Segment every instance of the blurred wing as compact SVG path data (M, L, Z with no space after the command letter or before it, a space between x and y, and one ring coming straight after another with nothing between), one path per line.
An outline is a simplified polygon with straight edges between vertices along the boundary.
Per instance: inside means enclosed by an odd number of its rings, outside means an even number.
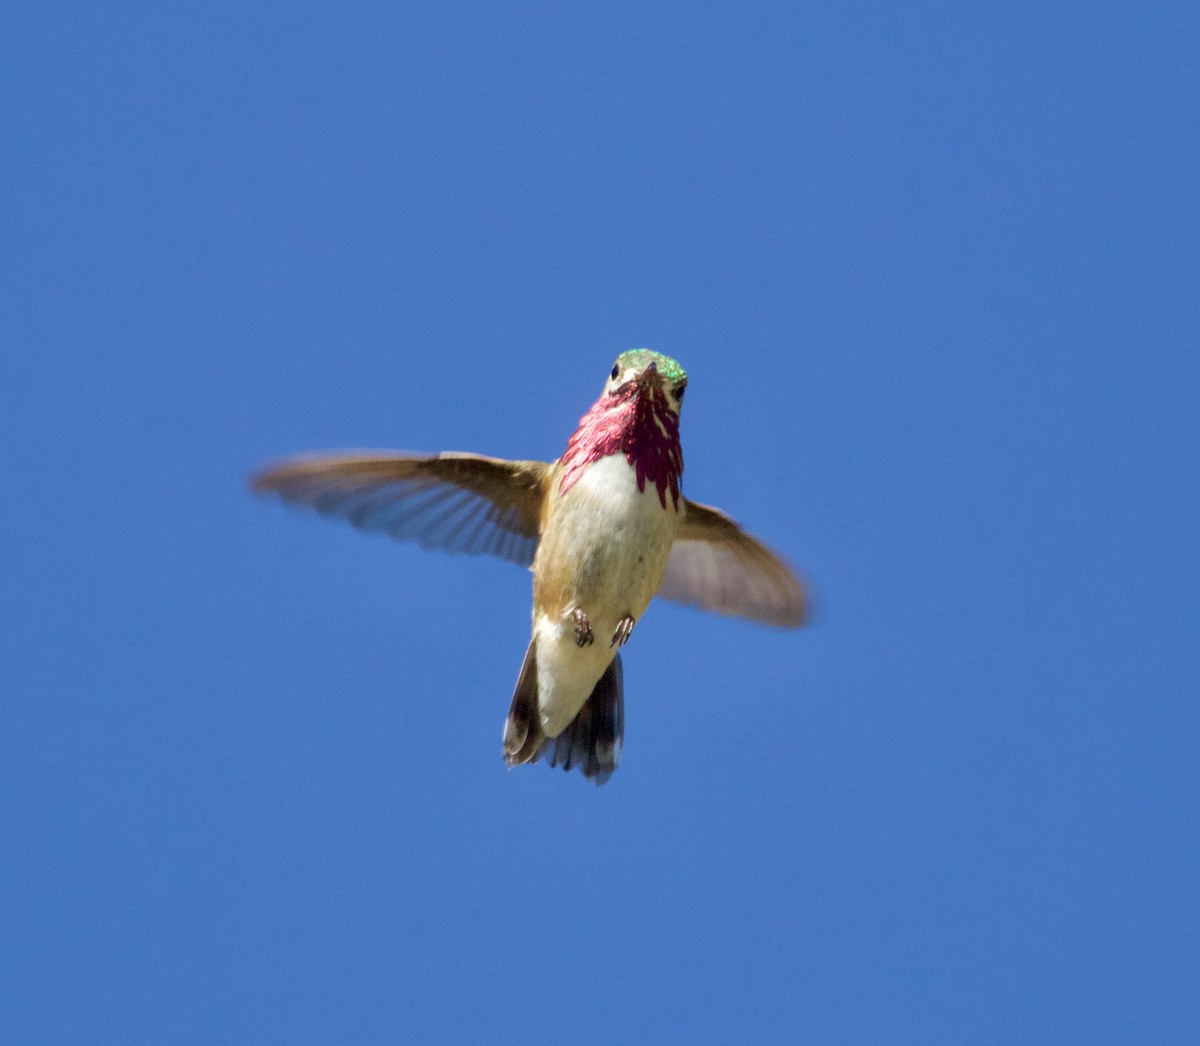
M743 617L782 627L797 627L803 623L808 610L808 600L802 584L788 565L766 546L742 530L738 524L720 511L685 499L686 513L671 549L664 579L657 594L664 599L688 604L719 613Z
M277 495L287 503L312 507L323 514L345 518L358 529L385 533L396 539L414 540L425 547L460 553L495 555L526 567L532 563L540 535L541 506L551 465L535 461L510 461L451 451L436 456L364 453L299 458L270 467L253 477L250 485L255 493Z

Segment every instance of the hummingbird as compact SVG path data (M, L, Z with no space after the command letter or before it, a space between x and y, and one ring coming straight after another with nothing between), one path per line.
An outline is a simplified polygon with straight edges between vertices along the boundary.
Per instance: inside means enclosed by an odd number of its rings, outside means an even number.
M789 629L802 625L809 606L804 587L786 562L720 510L686 499L681 492L683 461L679 431L680 412L688 381L684 368L669 356L642 347L620 353L595 404L583 415L558 461L506 460L458 451L428 455L392 452L347 452L304 455L266 468L251 479L252 491L348 520L355 527L457 553L494 555L533 570L532 632L503 729L502 755L509 768L542 759L604 784L620 764L624 730L623 678L620 653L654 596Z

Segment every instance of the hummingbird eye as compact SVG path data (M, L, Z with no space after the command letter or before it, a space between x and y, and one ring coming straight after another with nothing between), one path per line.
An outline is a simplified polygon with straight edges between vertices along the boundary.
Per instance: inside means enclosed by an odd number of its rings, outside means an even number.
M620 372L620 366L617 362L612 369L611 374L611 379L616 380Z
M686 383L681 383L674 391L677 402L681 403L683 399L687 387Z

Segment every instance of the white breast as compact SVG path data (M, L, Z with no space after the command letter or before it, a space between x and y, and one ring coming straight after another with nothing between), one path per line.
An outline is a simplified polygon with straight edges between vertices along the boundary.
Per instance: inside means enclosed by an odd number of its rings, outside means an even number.
M536 573L541 562L568 563L566 600L555 612L536 615L533 625L537 642L539 702L545 734L554 737L573 719L616 652L610 641L619 621L628 613L639 620L661 582L678 523L678 513L668 492L664 510L656 487L648 481L644 491L638 491L635 470L620 453L593 462L550 513L534 567ZM573 612L577 606L589 617L595 641L585 648L577 645Z

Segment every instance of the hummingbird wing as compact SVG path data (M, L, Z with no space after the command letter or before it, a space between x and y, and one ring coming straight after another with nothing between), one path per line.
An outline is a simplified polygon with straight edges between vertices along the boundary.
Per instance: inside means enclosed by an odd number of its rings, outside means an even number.
M423 546L461 553L495 555L526 567L531 566L539 540L541 507L551 466L539 461L511 461L458 452L444 452L432 457L383 451L299 457L267 468L250 479L253 492L277 495L287 503L309 506L326 515L344 518L360 530L384 532L394 538L415 540Z
M724 614L738 616L782 627L798 627L805 619L808 609L808 599L801 583L792 570L777 554L743 530L736 522L719 510L685 499L686 511L671 549L664 578L657 593L661 598Z

